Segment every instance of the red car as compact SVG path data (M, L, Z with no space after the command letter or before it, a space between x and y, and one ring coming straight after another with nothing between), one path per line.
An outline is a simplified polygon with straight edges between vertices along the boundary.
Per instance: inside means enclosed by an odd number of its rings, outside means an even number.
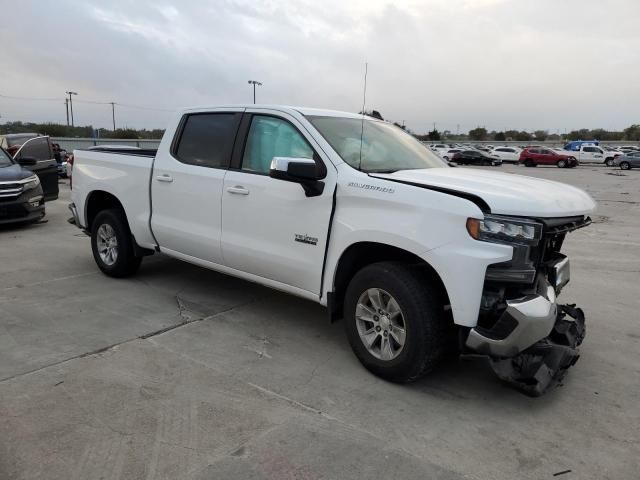
M568 152L565 154L558 151L547 148L537 147L528 147L523 149L520 155L519 162L525 166L530 167L534 167L538 165L555 165L560 168L574 168L578 163L575 157Z

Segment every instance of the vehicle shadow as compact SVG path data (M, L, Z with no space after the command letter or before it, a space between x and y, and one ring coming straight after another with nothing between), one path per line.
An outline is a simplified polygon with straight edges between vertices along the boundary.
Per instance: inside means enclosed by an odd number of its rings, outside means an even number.
M397 392L413 397L473 403L488 401L497 404L541 407L553 401L554 391L539 399L532 399L516 391L495 377L486 358L478 356L453 356L442 363L436 370L414 383L406 385L398 385L379 379L362 367L352 352L344 333L342 320L331 323L325 308L315 303L249 282L162 256L146 258L139 273L134 280L175 295L204 317L202 321L178 334L179 339L164 339L163 343L180 352L197 358L199 362L214 363L217 368L225 369L232 365L231 371L245 370L247 381L268 383L273 390L307 394L312 398L312 378L320 374L322 380L315 388L340 391L358 386L365 390L372 388ZM211 344L216 344L217 352L211 352ZM220 346L221 335L224 345Z

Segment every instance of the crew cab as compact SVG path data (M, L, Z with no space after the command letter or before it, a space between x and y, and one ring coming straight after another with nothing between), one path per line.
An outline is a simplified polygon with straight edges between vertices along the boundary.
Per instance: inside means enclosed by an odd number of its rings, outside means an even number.
M560 153L559 151L548 148L536 147L526 147L520 153L520 157L519 162L527 167L535 167L539 165L554 165L560 168L574 168L578 163L573 152Z
M384 121L350 113L291 107L250 105L182 110L172 119L157 150L75 151L71 210L77 226L90 235L92 254L99 268L110 277L134 275L145 255L162 254L293 294L326 306L331 319L343 318L347 337L357 358L368 370L390 381L411 382L434 368L450 352L487 355L499 376L530 395L539 395L558 383L578 357L578 346L584 336L584 315L580 309L559 305L557 297L569 279L569 259L560 252L566 234L589 224L595 204L587 193L568 185L516 175L461 168L452 168L404 131Z

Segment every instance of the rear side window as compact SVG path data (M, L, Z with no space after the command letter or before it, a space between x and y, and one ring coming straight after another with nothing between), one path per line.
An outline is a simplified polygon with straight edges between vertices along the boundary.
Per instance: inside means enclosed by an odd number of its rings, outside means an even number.
M194 165L213 168L227 168L229 165L236 133L241 117L241 113L219 113L193 114L187 116L183 124L183 129L173 152L175 157L181 162Z

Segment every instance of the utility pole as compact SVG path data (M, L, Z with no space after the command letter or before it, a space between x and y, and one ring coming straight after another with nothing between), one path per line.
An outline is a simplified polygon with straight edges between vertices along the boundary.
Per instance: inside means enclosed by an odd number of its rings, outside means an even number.
M256 85L261 86L262 86L262 83L258 81L254 80L249 80L248 83L249 84L253 85L253 102L255 105L256 101Z
M68 99L65 98L65 102L66 116L66 120L67 128L69 125L69 104Z
M460 125L458 123L456 126L456 136L460 135L459 134Z
M115 102L108 102L111 104L112 108L112 113L113 129L114 133L116 131L115 116Z
M67 91L66 94L69 95L69 101L71 116L71 126L74 127L74 119L73 112L72 99L72 95L78 95L78 93L76 92L71 91Z

